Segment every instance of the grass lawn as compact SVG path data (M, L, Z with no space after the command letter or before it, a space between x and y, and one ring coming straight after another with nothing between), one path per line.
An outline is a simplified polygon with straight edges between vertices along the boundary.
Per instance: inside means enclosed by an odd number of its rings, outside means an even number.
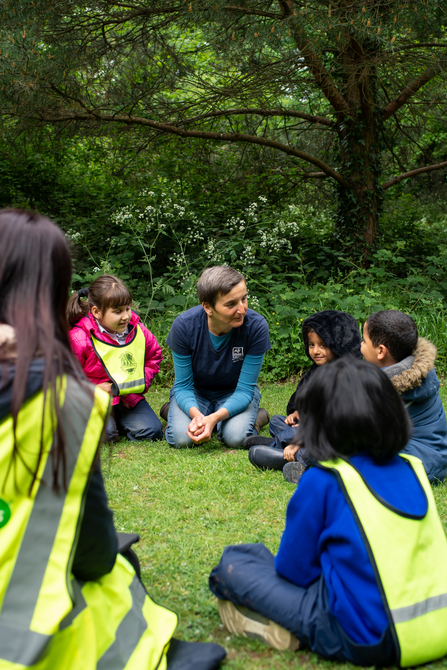
M141 563L144 583L153 599L178 613L179 619L176 637L193 641L215 641L224 646L228 654L224 667L233 670L304 668L343 666L325 660L308 651L278 652L256 641L232 636L223 628L218 615L215 600L208 588L208 575L227 544L262 542L275 554L283 530L286 506L295 486L284 481L281 472L260 472L250 465L246 451L228 450L215 438L204 446L187 450L174 450L164 442L134 444L123 440L103 455L103 468L110 504L115 514L115 524L118 530L140 533L141 537L137 550ZM272 414L283 412L294 385L267 384L262 387L262 405ZM435 488L435 496L444 526L447 532L447 483ZM156 412L168 398L168 390L156 386L147 396ZM430 664L428 668L447 668L447 657L442 661ZM441 387L443 402L447 408L447 387Z

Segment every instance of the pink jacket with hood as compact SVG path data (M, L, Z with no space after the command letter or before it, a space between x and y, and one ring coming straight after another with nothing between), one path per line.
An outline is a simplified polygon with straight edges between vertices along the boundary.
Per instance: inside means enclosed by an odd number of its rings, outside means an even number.
M91 331L97 339L116 345L116 341L99 330L96 320L90 312L87 316L83 317L68 333L72 352L78 359L88 379L95 385L110 381L99 359L94 351L90 337ZM130 329L125 341L126 344L133 338L137 324L141 329L146 340L145 369L146 393L153 379L159 371L161 361L163 357L161 348L153 334L141 323L138 315L132 311L130 322ZM129 394L124 396L112 398L112 405L119 404L120 398L126 407L134 407L144 398L143 394Z

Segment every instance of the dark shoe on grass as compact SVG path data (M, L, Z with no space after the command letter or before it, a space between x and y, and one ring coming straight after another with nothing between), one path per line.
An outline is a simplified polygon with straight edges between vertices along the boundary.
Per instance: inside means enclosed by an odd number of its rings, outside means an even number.
M169 647L166 657L167 663L167 670L217 670L226 655L225 649L219 645L214 643L208 643L188 642L172 638Z
M283 469L283 475L286 480L291 483L298 484L300 478L303 473L307 468L302 463L297 461L293 461L286 464Z
M259 434L262 427L268 424L270 420L270 416L266 409L264 408L259 408L257 414L256 422L255 423L253 429Z
M237 635L260 640L272 647L279 650L289 650L294 651L299 648L299 640L291 633L276 623L244 607L235 605L230 601L218 599L218 611L222 622L229 632Z
M263 470L282 470L287 462L283 456L283 450L268 446L258 445L258 444L250 448L249 453L249 461L256 467Z
M163 404L159 411L160 417L166 421L168 420L168 413L170 404L171 403L167 402Z
M246 438L242 443L242 448L247 450L256 445L261 445L268 446L272 444L274 438L263 436L258 435L254 435Z

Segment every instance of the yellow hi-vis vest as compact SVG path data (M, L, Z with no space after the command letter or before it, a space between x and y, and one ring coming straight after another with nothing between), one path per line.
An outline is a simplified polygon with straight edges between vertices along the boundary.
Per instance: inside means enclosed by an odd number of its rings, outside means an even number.
M141 328L137 325L135 329L135 335L131 341L123 345L109 343L97 338L91 332L91 341L94 350L112 383L112 394L115 396L133 393L144 393L145 387L145 374L144 365L145 361L146 341Z
M10 416L0 423L0 670L165 670L167 649L177 622L176 614L155 604L147 595L130 564L119 554L112 572L93 582L78 582L71 571L82 515L86 489L108 411L109 396L97 388L89 395L84 384L66 375L61 382L61 421L66 441L66 487L57 493L52 490L53 461L50 454L55 432L55 416L50 393L47 394L42 434L43 392L38 392L22 405L17 422L17 441L20 455L13 460L13 424ZM31 490L32 473L37 467L37 477ZM43 434L43 450L40 454L40 435Z
M432 491L421 460L406 454L399 454L412 467L425 493L427 500L427 513L420 517L405 514L394 508L374 493L357 470L347 461L340 459L318 463L325 468L335 472L361 533L372 564L398 652L401 667L417 665L437 659L447 654L447 540L437 510Z

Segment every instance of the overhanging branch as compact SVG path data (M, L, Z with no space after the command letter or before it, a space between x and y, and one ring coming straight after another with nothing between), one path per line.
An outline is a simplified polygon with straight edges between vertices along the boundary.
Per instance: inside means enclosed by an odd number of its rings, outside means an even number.
M398 97L391 101L383 110L383 120L387 119L397 111L419 90L435 76L439 71L439 67L432 67L427 69L412 82L400 93Z
M400 46L398 50L404 50L416 48L423 48L432 47L447 48L447 43L427 42L420 42L422 43L417 43Z
M431 165L416 169L391 178L386 182L382 185L382 189L385 190L390 187L395 185L406 179L413 177L419 174L426 173L438 170L447 167L447 161L440 163Z
M323 172L306 172L302 173L296 173L293 175L305 179L310 178L316 178L320 179L322 178L326 178L328 175Z
M183 124L191 123L199 120L203 120L209 118L214 118L228 115L249 114L264 116L288 116L305 120L313 123L320 124L335 128L336 124L331 120L326 118L292 110L286 110L278 109L268 110L257 108L242 108L240 109L231 109L211 112L191 117L182 121Z
M281 13L269 12L260 10L248 9L250 8L234 5L227 5L223 7L227 11L241 13L245 15L252 15L283 20L290 16L292 13L291 3L290 0L279 0L279 4L281 9Z
M270 18L283 19L284 17L283 15L278 13L268 12L260 10L251 10L243 7L227 5L223 7L227 12L241 13L245 15L261 16L263 17Z
M39 120L50 123L57 123L71 121L94 121L106 123L123 123L129 125L139 125L155 129L164 133L173 134L183 138L205 139L226 142L241 142L255 144L275 149L281 152L312 164L319 168L325 175L334 179L343 187L348 187L349 185L342 175L318 158L300 150L277 141L268 138L240 133L223 133L207 131L189 130L151 120L146 118L123 115L110 115L99 112L91 112L85 111L54 115L39 114Z
M306 64L313 76L315 82L335 111L339 114L348 115L350 111L348 104L333 82L332 78L325 68L318 55L313 45L304 32L296 27L293 32L294 39L297 45L300 50Z

